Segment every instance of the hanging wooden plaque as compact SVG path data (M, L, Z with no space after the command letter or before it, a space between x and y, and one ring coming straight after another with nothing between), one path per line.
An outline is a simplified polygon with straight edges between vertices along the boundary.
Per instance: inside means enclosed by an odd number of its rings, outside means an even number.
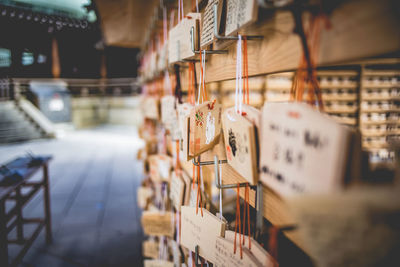
M199 38L199 25L201 18L201 13L188 13L182 20L182 21L169 31L168 46L168 60L170 64L186 59L192 58L196 55L192 50L191 45L192 45L190 32L192 27L194 28L194 36L195 50L198 50Z
M165 155L155 154L157 155L152 155L148 157L150 173L150 177L154 183L155 182L169 181L170 177L170 173L172 165L172 160L169 156Z
M174 214L171 212L148 211L144 211L142 215L141 222L143 230L146 235L155 236L167 236L173 238L174 236L175 225L174 224Z
M139 187L137 191L137 202L139 207L143 209L145 209L147 205L149 198L152 197L153 193L152 189L147 187L142 187L144 186L140 187Z
M169 261L161 260L144 260L144 267L174 267L174 263Z
M310 106L302 103L265 103L262 112L261 146L260 165L262 182L283 196L288 196L303 193L328 193L342 188L344 181L352 132L348 127L339 124L325 114L321 113Z
M248 250L263 267L272 267L277 266L276 260L260 245L257 241L250 237L251 241L251 249L249 249L248 236L244 236L245 242L244 246L246 250ZM233 231L225 231L225 239L234 242L234 238L235 232ZM239 245L239 241L237 238L237 246Z
M208 45L212 43L214 39L214 6L217 5L218 7L218 16L217 23L218 21L217 29L219 29L219 23L221 18L222 8L222 2L224 1L216 0L209 0L207 6L206 6L204 11L202 14L202 25L201 32L200 47L203 48Z
M222 267L239 267L243 266L252 267L261 267L266 266L259 262L252 254L247 248L243 248L243 257L241 259L239 246L237 246L236 253L234 253L234 241L226 239L222 237L217 237L215 242L214 253L215 263L214 261L215 266Z
M154 240L147 240L143 242L142 245L143 256L148 258L157 259L159 255L159 243Z
M236 33L240 29L245 26L257 20L257 16L258 10L257 0L227 0L227 10L225 30L225 35L230 35Z
M181 209L181 245L194 252L197 245L199 246L199 255L212 263L216 262L215 253L216 242L218 237L224 237L225 223L205 209L203 209L203 217L200 211L196 215L196 208L194 207L183 206Z
M161 121L164 125L167 130L171 131L172 127L175 127L177 123L177 112L175 108L175 97L171 95L168 95L161 98Z
M243 177L251 184L256 184L258 181L257 156L256 131L254 125L247 119L236 112L234 108L229 108L224 111L222 118L223 122L223 128L226 152L228 163Z
M177 174L176 171L173 171L171 176L170 189L170 197L172 201L172 203L176 210L180 211L180 209L183 204L185 192L185 183L182 178L180 173Z
M189 127L189 155L192 157L197 156L213 147L218 143L221 130L221 105L215 101L208 101L195 107L195 108L191 110L190 116Z
M142 110L143 117L151 119L158 120L159 118L159 102L157 98L152 96L144 96L141 103L141 112Z

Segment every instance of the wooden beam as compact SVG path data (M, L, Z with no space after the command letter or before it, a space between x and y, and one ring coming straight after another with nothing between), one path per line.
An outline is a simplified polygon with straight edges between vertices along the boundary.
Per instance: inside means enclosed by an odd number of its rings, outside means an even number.
M343 4L334 11L330 17L332 29L322 31L321 38L318 65L320 66L344 63L400 51L400 34L398 10L392 6L392 1L388 0L377 1L371 0L353 0ZM278 11L275 15L265 21L256 23L241 33L263 35L265 40L259 41L248 41L249 76L294 70L297 68L301 53L300 39L293 31L294 25L291 13L287 11ZM208 56L206 82L210 82L233 79L235 78L236 62L236 47L235 43L230 42L228 55L214 55ZM214 47L226 46L226 44L217 42Z

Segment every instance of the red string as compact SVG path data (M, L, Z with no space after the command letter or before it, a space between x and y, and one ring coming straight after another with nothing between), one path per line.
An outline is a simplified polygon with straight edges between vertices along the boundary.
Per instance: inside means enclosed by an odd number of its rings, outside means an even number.
M196 214L198 214L198 209L200 205L201 212L201 216L203 216L203 211L202 206L203 208L202 201L201 187L200 182L201 184L200 177L200 166L196 166L197 168L197 190L196 207Z
M274 264L275 267L279 266L278 265L278 237L279 229L273 226L271 226L269 230L269 236L270 234L269 241L269 248L271 256L275 259Z
M236 209L236 213L235 228L234 247L234 254L236 254L237 241L236 243L237 238L236 237L238 233L239 235L239 239L240 255L241 259L243 257L242 250L242 239L240 231L241 227L240 210L240 187L238 183L237 185L237 192Z
M249 184L246 184L245 191L245 198L244 196L245 201L243 209L243 225L242 230L243 239L242 241L244 246L245 244L245 237L246 219L246 214L247 216L248 232L249 250L251 249L251 243L250 234L251 236L250 227L250 214L249 195L249 191L250 189ZM246 212L247 209L247 214Z

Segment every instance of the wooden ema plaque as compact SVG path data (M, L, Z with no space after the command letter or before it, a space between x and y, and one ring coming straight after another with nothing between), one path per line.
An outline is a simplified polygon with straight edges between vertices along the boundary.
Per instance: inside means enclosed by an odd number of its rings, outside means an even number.
M258 6L256 0L227 0L227 10L225 30L225 35L230 35L236 33L240 29L257 20Z
M142 245L143 256L147 258L157 259L159 255L159 243L153 240L147 240L143 242Z
M203 217L201 214L200 208L197 215L195 207L182 206L181 210L181 245L192 251L195 251L196 246L199 245L199 255L212 263L216 263L215 252L216 243L218 237L224 237L225 223L205 209L203 209Z
M195 50L198 50L199 36L199 22L201 18L201 13L188 13L182 20L182 21L169 31L168 46L168 60L169 64L170 64L186 59L192 58L196 55L192 50L191 45L192 45L190 32L192 27L194 28Z
M143 116L143 117L156 120L159 119L159 101L156 97L150 96L144 96L142 99L141 105L141 109Z
M255 134L256 132L254 125L247 119L241 115L237 114L234 108L229 108L224 111L222 118L223 122L223 128L226 152L228 163L242 176L251 184L256 184L258 181L257 158L257 147Z
M174 263L169 261L161 260L144 260L144 267L174 267Z
M221 237L217 237L215 242L214 253L215 263L214 261L215 266L222 267L239 267L243 266L254 267L263 267L264 265L258 261L255 257L247 248L243 248L243 258L241 258L240 253L240 249L237 244L236 253L234 253L234 241L226 239Z
M190 113L189 128L189 156L193 157L197 156L213 147L218 143L221 130L221 105L215 101L208 101L195 107Z
M144 211L142 215L141 222L143 230L146 235L155 236L167 236L173 238L174 236L174 214L171 212L148 211Z
M214 6L218 4L218 20L217 18L218 24L217 26L219 30L219 22L221 18L222 8L222 2L224 1L214 0L209 0L207 6L206 6L204 11L202 14L202 24L201 33L200 46L202 49L209 45L213 42L214 38Z
M147 205L149 199L153 196L153 192L152 189L147 187L142 186L138 188L137 193L137 202L139 207L143 209L145 209Z
M165 127L165 128L171 132L172 128L176 128L177 120L178 120L177 116L177 112L175 108L175 96L169 95L161 98L161 120Z
M148 157L150 173L150 177L153 182L156 182L169 181L170 177L170 172L172 165L171 159L169 156L157 154L156 155L152 155Z
M250 252L254 257L257 261L259 263L263 266L266 267L272 267L277 266L276 263L275 259L255 240L251 237L251 248L249 251L248 240L248 236L243 236L245 237L245 241L244 248ZM235 232L233 231L225 231L225 239L231 241L229 242L234 242L234 238ZM239 242L238 237L237 239L237 248L239 244Z
M184 181L182 178L180 173L177 174L174 170L171 175L170 190L170 197L172 201L172 203L176 210L180 211L180 209L183 204L185 193L185 188L186 186Z
M334 191L343 186L346 169L348 150L352 133L350 129L339 124L325 114L319 112L306 104L292 102L294 103L265 103L262 112L262 127L260 165L262 182L282 196L289 196L301 193L326 193Z

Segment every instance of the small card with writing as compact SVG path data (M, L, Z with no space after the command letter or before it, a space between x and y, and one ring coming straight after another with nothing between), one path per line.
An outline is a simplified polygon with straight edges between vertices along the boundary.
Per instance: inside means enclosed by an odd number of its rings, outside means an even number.
M209 0L207 6L206 6L204 11L202 14L202 25L201 34L200 47L203 48L208 45L212 43L214 39L214 6L217 5L218 7L217 29L219 29L219 23L221 18L222 8L222 0Z
M241 258L240 253L238 246L237 247L236 253L234 253L234 241L226 239L222 237L217 237L215 242L214 253L215 262L214 262L216 266L227 267L238 267L242 266L255 267L261 267L266 265L259 262L255 257L248 249L244 248L243 251L243 258Z
M257 241L250 237L251 241L251 249L249 250L248 236L242 236L242 238L244 237L245 242L244 247L244 251L248 250L261 265L265 267L273 267L278 266L275 259L260 245ZM225 231L225 239L234 242L234 238L235 232L233 231ZM237 240L237 245L239 245L239 240Z
M199 245L199 255L212 263L216 263L215 252L216 243L218 237L224 237L225 223L205 209L203 209L203 217L200 212L196 215L196 208L194 207L183 206L181 209L181 245L192 251L195 251L196 246Z
M344 178L346 173L350 142L353 133L350 128L339 124L327 115L316 110L309 105L303 103L294 102L290 103L266 103L263 108L262 113L260 164L262 182L282 196L289 196L301 193L327 193L339 190L344 187Z
M175 225L174 222L174 214L171 212L149 211L144 211L142 215L141 222L143 230L146 235L155 236L167 236L173 238L174 236Z
M227 36L237 32L241 28L257 20L258 10L257 0L227 0L227 11L225 29L225 35Z

